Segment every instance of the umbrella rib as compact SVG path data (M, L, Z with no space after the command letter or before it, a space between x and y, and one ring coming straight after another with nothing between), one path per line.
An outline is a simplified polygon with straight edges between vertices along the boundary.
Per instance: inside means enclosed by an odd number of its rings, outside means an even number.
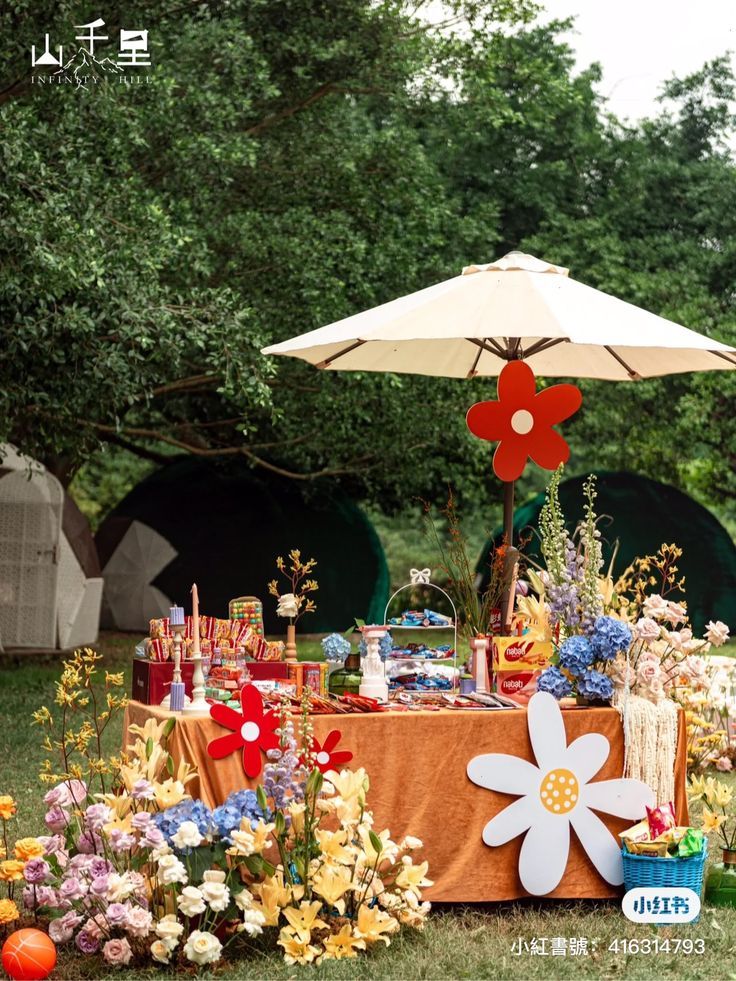
M724 360L732 366L736 367L736 359L731 358L726 353L715 351L708 352Z
M471 368L466 376L469 379L475 377L477 373L477 366L484 349L483 347L479 345L478 349Z
M552 339L542 339L531 346L525 353L526 358L546 350L560 343L569 343L569 338L554 338Z
M471 343L490 353L495 354L503 360L506 361L508 360L506 351L493 339L482 340L474 338L465 338Z
M641 376L635 371L608 345L604 345L605 350L626 370L631 380L641 380Z
M330 357L316 364L316 368L323 369L332 365L335 361L356 349L366 343L364 340L358 340Z

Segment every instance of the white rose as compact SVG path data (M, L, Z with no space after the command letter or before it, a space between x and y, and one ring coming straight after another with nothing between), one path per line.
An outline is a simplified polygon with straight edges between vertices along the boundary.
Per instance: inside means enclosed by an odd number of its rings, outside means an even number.
M203 913L205 910L205 905L202 894L198 888L193 886L185 886L177 900L179 908L185 916L190 917Z
M245 909L243 916L243 923L238 928L238 932L245 932L250 936L255 936L262 933L262 928L265 923L265 915L258 910L252 909Z
M404 838L403 847L409 850L414 850L419 849L423 847L423 842L419 838L409 835Z
M191 933L184 947L184 952L187 958L198 965L217 962L221 957L222 945L216 936L208 932L196 930Z
M162 884L167 885L178 883L187 883L187 877L186 868L178 858L172 854L162 856L158 863L158 879Z
M667 613L669 608L668 602L659 593L646 597L643 606L643 612L645 617L651 617L657 620L663 619Z
M233 853L238 855L249 856L255 853L256 849L256 842L255 837L249 829L242 829L240 830L233 830L230 835L233 845Z
M158 937L166 942L173 942L175 947L177 942L184 930L183 924L179 923L174 914L167 914L156 924L155 931Z
M158 939L152 943L150 948L151 954L154 960L165 965L169 963L172 950L164 940Z
M221 881L207 879L211 875L222 875L224 880L224 873L212 872L205 872L204 877L205 880L199 888L203 897L213 911L218 912L224 911L227 907L230 897L230 893L228 887Z
M245 888L234 894L233 898L237 907L243 911L251 909L253 902L253 897L250 891L246 888Z
M131 896L135 890L135 883L131 882L128 873L119 874L115 873L111 873L108 877L108 884L107 899L109 903L118 902L122 902Z
M176 847L181 850L188 848L196 847L202 842L203 838L196 825L193 821L184 821L179 827L176 833L173 835L171 840Z
M283 617L287 617L291 618L297 616L300 604L298 598L292 593L287 593L280 596L277 607L277 615Z

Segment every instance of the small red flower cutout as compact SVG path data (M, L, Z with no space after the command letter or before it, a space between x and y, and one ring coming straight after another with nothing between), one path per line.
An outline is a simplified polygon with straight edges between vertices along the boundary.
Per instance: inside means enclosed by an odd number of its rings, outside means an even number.
M522 361L512 361L503 368L498 379L498 401L488 401L477 403L468 410L466 421L472 433L483 440L500 441L493 458L493 470L502 481L510 482L520 477L529 457L543 469L553 470L569 459L569 445L552 427L576 413L582 403L582 394L576 386L568 384L555 385L537 392L535 376L531 368Z
M335 770L352 760L353 756L352 752L348 751L333 752L341 738L340 730L333 730L327 735L322 746L316 739L312 739L312 754L315 765L323 774L330 770Z
M207 753L214 759L221 759L229 755L242 747L243 768L247 776L253 778L261 773L261 751L266 752L279 746L279 739L274 730L279 726L279 719L273 711L264 712L263 700L259 690L252 685L245 685L240 692L241 713L219 703L210 706L210 718L233 731L229 734L213 740L207 745Z

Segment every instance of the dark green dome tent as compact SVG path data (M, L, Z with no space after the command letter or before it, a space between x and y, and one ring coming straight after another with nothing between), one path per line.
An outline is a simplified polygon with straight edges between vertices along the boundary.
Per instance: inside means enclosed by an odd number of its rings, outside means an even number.
M276 577L275 558L299 547L303 558L316 557L319 588L314 597L318 610L300 620L299 631L312 633L347 629L356 617L381 623L388 594L389 576L383 549L373 527L361 510L338 489L323 488L307 496L291 481L255 473L244 462L203 460L189 457L176 459L138 484L104 521L95 537L106 584L102 616L105 625L123 630L146 630L149 618L166 615L173 601L188 608L191 583L198 583L202 612L226 618L230 598L251 594L263 600L266 633L284 634L286 621L275 616L276 600L267 594L267 582ZM283 592L289 591L286 582L279 581Z
M708 621L718 619L736 626L736 546L725 529L708 510L674 487L632 473L603 471L598 473L597 513L603 518L600 524L604 548L604 562L607 569L617 538L619 548L613 572L615 578L638 556L654 553L662 543L675 543L684 550L679 564L680 574L686 575L686 599L694 631L701 632ZM538 533L539 515L545 495L541 494L515 511L513 536L533 532L525 552L541 562ZM571 532L583 515L583 485L586 475L563 481L558 495ZM478 573L487 568L489 542L477 566ZM499 542L503 532L499 527L493 536Z

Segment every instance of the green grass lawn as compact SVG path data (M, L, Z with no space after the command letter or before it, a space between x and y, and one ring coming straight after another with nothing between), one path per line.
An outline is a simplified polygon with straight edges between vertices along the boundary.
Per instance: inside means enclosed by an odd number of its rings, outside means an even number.
M300 978L509 978L520 979L553 978L629 978L736 979L736 910L704 908L699 923L683 927L655 928L628 922L614 902L534 902L467 907L436 907L423 934L406 931L387 948L377 949L355 961L330 962L318 967L291 968L263 943L256 944L235 963L200 976L225 979ZM38 730L30 725L30 713L45 702L51 704L60 657L0 659L0 794L9 793L18 799L17 836L43 832L43 788L36 777L43 754L39 746ZM171 973L161 966L140 971L107 971L102 960L62 952L54 978L142 978ZM128 684L134 636L106 633L98 644L109 670L125 670ZM545 938L548 951L553 938L587 942L587 953L563 956L533 955L523 945ZM633 953L609 948L615 941L636 939L650 941L670 939L670 953ZM705 942L703 954L675 952L673 942L687 938ZM317 639L300 640L300 656L313 657L320 651ZM120 727L107 735L108 751L120 748ZM463 827L446 829L448 834L464 834Z

